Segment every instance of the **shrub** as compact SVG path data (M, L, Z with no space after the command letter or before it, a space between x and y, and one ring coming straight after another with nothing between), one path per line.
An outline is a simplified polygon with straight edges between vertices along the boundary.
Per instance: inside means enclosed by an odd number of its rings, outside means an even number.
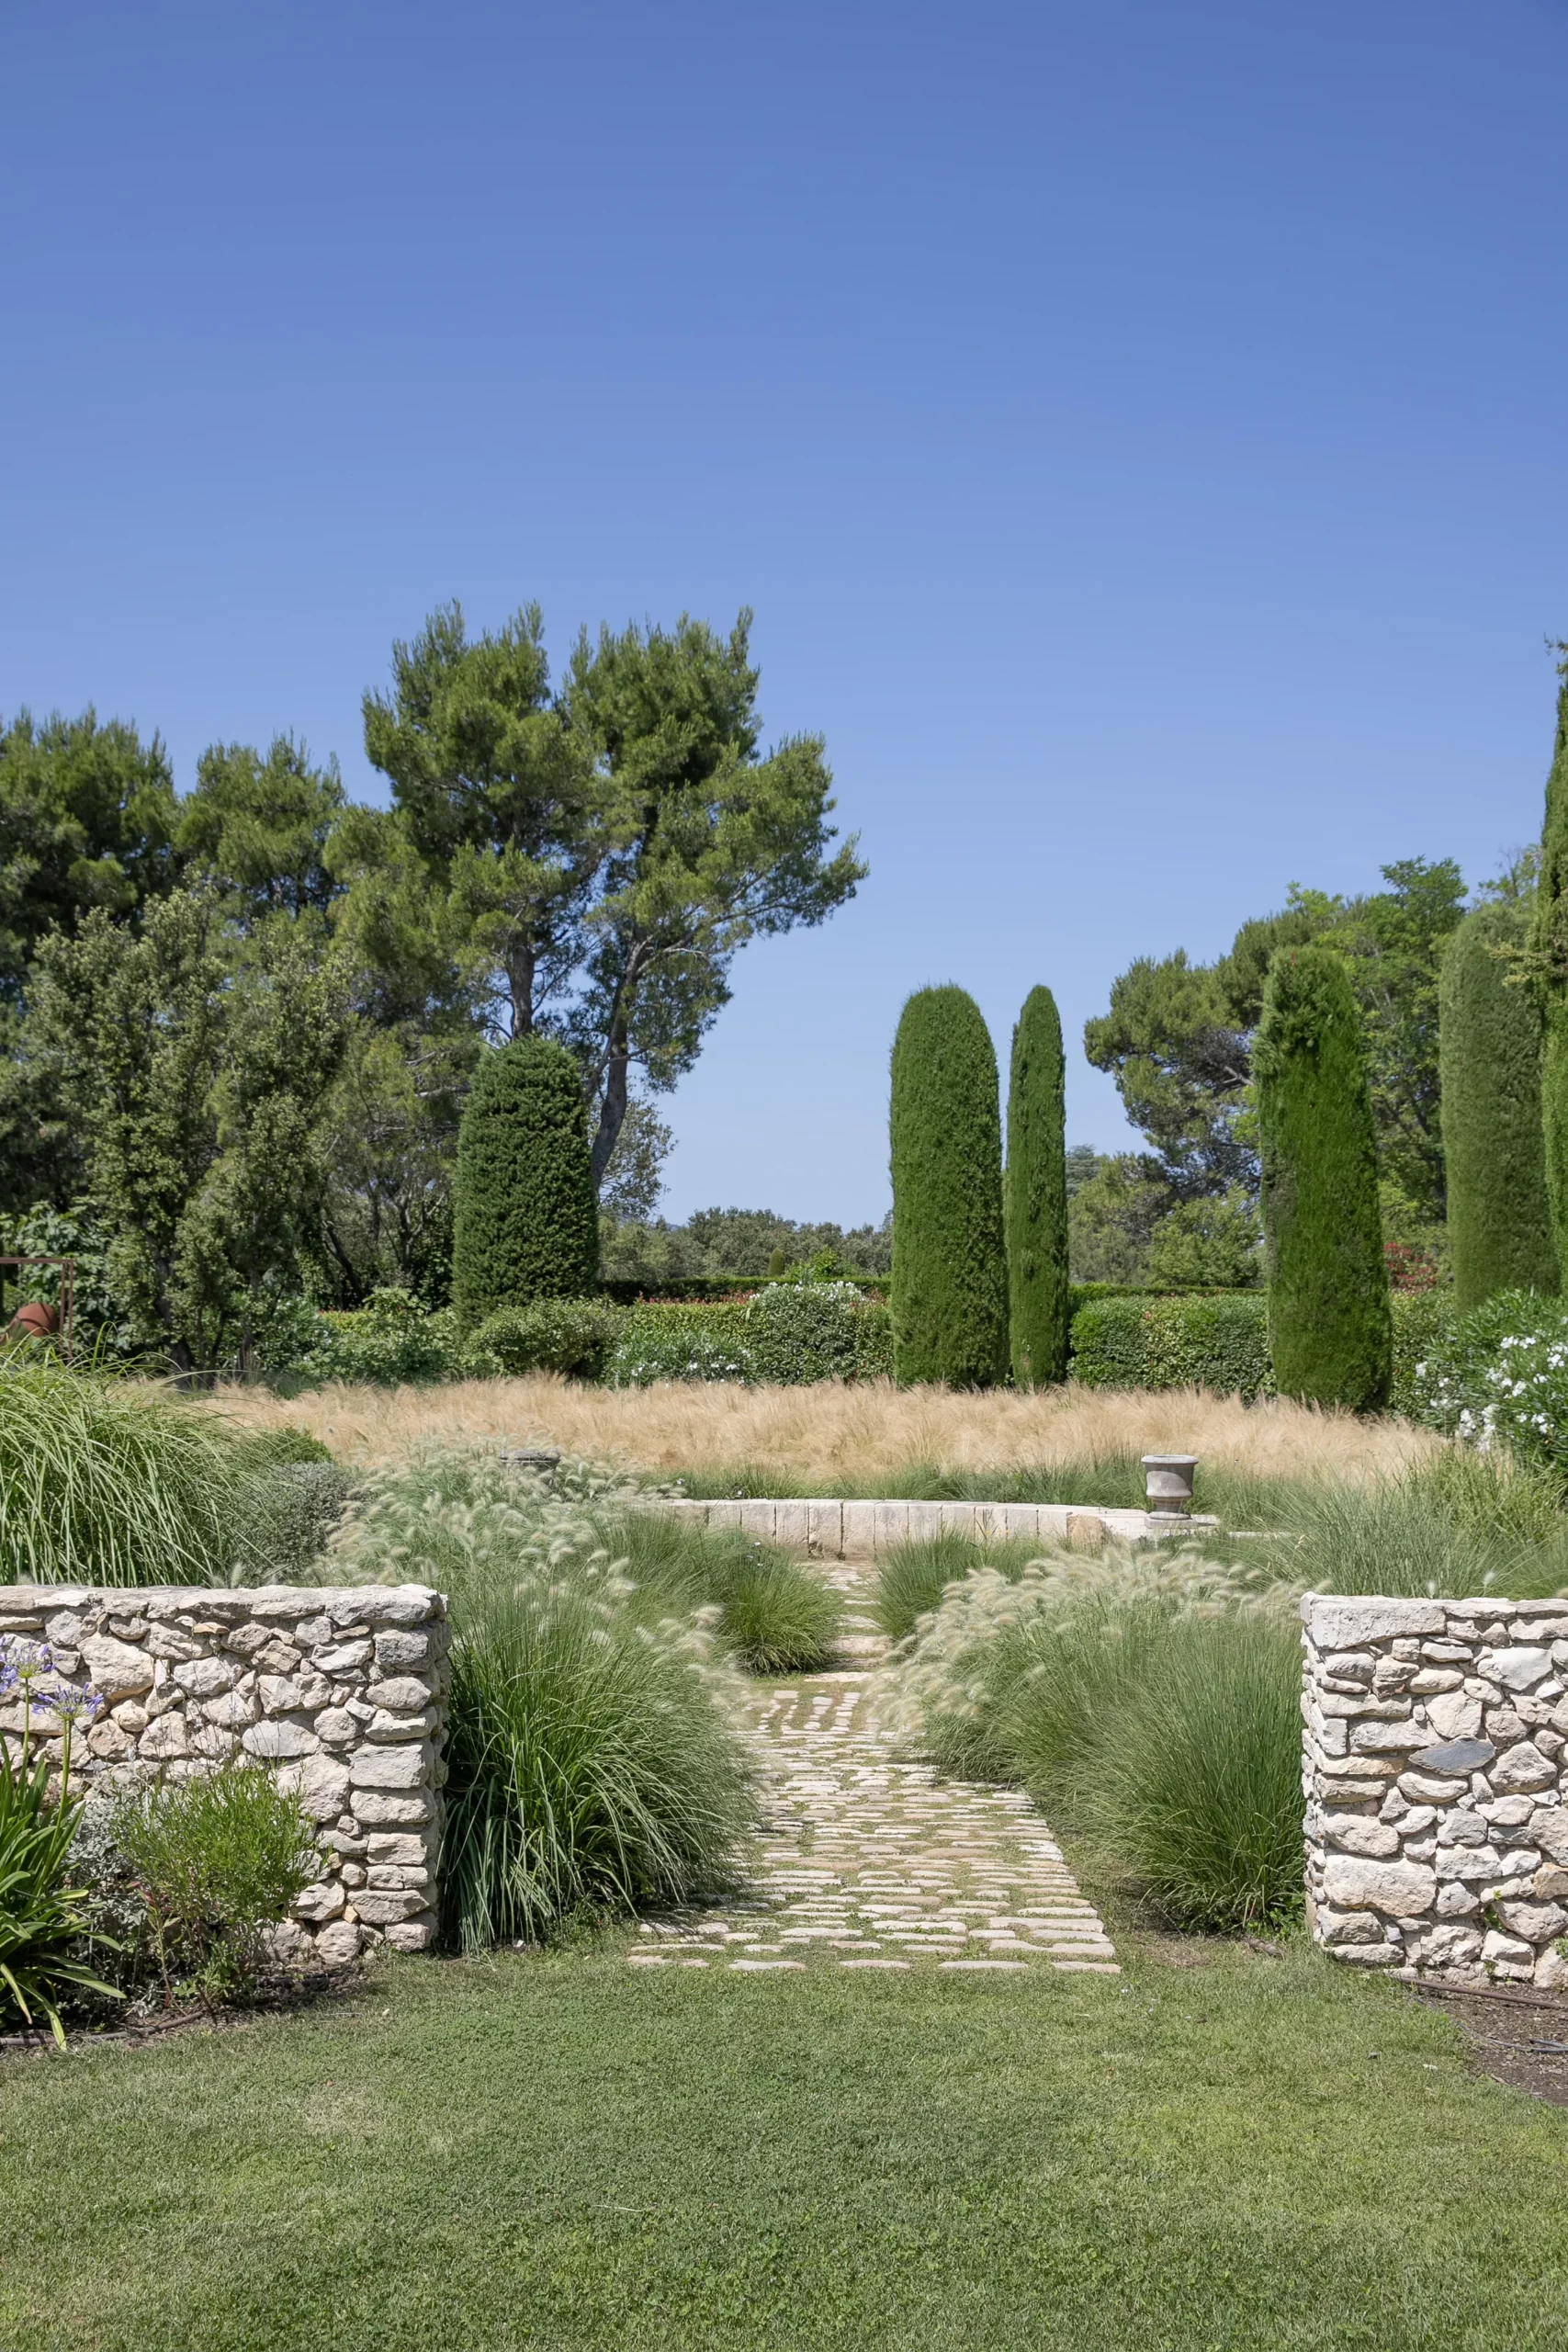
M1004 1196L1012 1377L1024 1387L1063 1381L1067 1370L1069 1301L1065 1128L1065 1066L1059 1014L1050 989L1038 986L1029 993L1013 1034L1010 1079Z
M1454 1292L1450 1286L1417 1290L1392 1290L1390 1295L1393 1342L1390 1409L1414 1420L1425 1418L1424 1364L1450 1342L1456 1321Z
M945 986L918 991L905 1004L893 1050L890 1126L894 1234L891 1306L896 1377L902 1383L943 1381L956 1386L986 1387L1006 1377L1008 1363L1007 1272L1001 1196L1001 1151L996 1057L980 1010L963 989Z
M624 1318L614 1306L599 1299L539 1298L525 1305L503 1307L486 1318L474 1333L469 1352L475 1357L492 1357L502 1373L513 1376L542 1370L590 1380L599 1377Z
M0 1576L14 1581L78 1581L111 1586L153 1583L223 1583L244 1544L239 1476L242 1458L223 1426L169 1397L119 1382L69 1371L50 1356L0 1355Z
M1365 1411L1386 1404L1391 1382L1391 1326L1379 1202L1376 1145L1355 999L1343 959L1328 947L1282 949L1270 964L1254 1054L1262 1159L1262 1201L1268 1253L1269 1353L1279 1391L1305 1400Z
M547 1297L581 1298L594 1291L598 1275L598 1210L591 1168L581 1080L576 1061L564 1046L541 1036L520 1038L487 1056L479 1066L463 1111L457 1163L452 1294L460 1329L469 1330L498 1308Z
M1085 1386L1164 1388L1200 1385L1218 1393L1253 1396L1272 1393L1273 1381L1269 1354L1266 1302L1260 1294L1238 1293L1220 1295L1124 1296L1095 1299L1078 1309L1072 1322L1072 1377Z
M1543 1052L1540 1083L1546 1177L1559 1264L1568 1267L1568 661L1561 665L1563 682L1558 695L1553 757L1547 782L1533 940L1534 956L1543 1013Z
M754 1295L746 1311L746 1337L754 1379L796 1385L833 1377L852 1379L857 1368L860 1296L852 1284L829 1281L773 1283Z
M1521 1459L1568 1473L1568 1309L1561 1300L1522 1292L1504 1292L1457 1322L1446 1341L1439 1340L1417 1367L1416 1389L1424 1419L1484 1450L1502 1443Z
M1540 1091L1541 1030L1539 1005L1524 987L1510 984L1499 949L1517 941L1523 920L1513 908L1482 906L1465 917L1446 944L1439 979L1441 1119L1455 1295L1460 1313L1469 1312L1498 1291L1558 1292L1560 1278L1547 1187Z
M265 1961L265 1930L286 1917L295 1899L319 1874L314 1825L265 1766L235 1760L176 1784L163 1782L129 1792L116 1803L107 1825L110 1840L143 1909L148 1942L167 2002L174 1997L175 1973L188 1979L208 2005L252 1988Z

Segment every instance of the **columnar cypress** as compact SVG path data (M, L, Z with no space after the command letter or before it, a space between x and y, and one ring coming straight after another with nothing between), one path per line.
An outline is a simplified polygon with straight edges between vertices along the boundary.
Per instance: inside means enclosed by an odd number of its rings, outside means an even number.
M890 1127L894 1222L891 1303L895 1375L901 1383L943 1381L958 1386L987 1386L1005 1378L1008 1360L1008 1297L1001 1182L1001 1147L997 1059L979 1008L964 990L951 986L919 990L904 1007L893 1049Z
M1547 784L1534 943L1540 980L1544 1038L1541 1087L1546 1175L1559 1262L1568 1266L1568 665L1565 662L1558 701L1554 755Z
M599 1217L590 1163L582 1086L577 1064L566 1048L549 1039L528 1035L485 1056L476 1073L462 1118L457 1152L452 1295L461 1326L470 1328L497 1307L545 1297L582 1296L597 1287Z
M1262 1205L1268 1250L1269 1349L1279 1389L1304 1400L1366 1410L1386 1404L1392 1374L1392 1328L1380 1217L1377 1154L1358 1010L1344 962L1332 949L1311 945L1278 952L1269 967L1254 1053L1262 1158Z
M1518 943L1523 925L1516 910L1500 905L1482 907L1467 916L1447 943L1439 978L1439 1057L1448 1225L1453 1259L1456 1307L1463 1315L1503 1289L1557 1293L1560 1276L1547 1184L1541 1108L1541 1023L1539 1004L1524 987L1510 984L1499 948Z
M1065 1149L1065 1061L1059 1015L1051 990L1039 985L1029 993L1013 1034L1008 1109L1004 1203L1009 1286L1011 1370L1015 1383L1025 1387L1059 1382L1066 1377L1070 1305Z

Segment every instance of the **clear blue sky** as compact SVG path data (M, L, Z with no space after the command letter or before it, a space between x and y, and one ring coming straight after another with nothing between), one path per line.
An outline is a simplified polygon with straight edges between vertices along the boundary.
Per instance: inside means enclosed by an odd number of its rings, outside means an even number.
M829 927L748 949L702 1063L675 1096L668 1213L723 1201L857 1222L886 1208L886 1067L899 1003L912 986L954 978L977 994L1002 1055L1025 990L1047 980L1069 1033L1069 1133L1109 1148L1127 1138L1112 1087L1081 1062L1081 1027L1132 956L1182 945L1206 958L1296 879L1353 891L1395 856L1455 854L1473 879L1537 831L1555 683L1543 639L1568 633L1568 0L1223 0L772 6L223 5L0 0L5 152L0 205L0 710L96 707L164 731L184 788L206 743L296 729L368 797L358 697L432 605L456 595L481 626L537 597L558 652L581 622L754 611L768 730L824 730L847 827L860 830L872 879Z

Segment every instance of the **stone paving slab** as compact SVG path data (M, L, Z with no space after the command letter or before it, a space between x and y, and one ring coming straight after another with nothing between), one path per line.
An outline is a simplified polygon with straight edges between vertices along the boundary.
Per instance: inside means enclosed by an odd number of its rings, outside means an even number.
M1093 1905L1084 1898L1043 1817L1023 1792L952 1780L905 1756L878 1715L874 1671L859 1668L757 1687L751 1695L749 1736L764 1778L763 1826L750 1883L722 1912L646 1920L632 1966L726 1966L738 1973L816 1968L1016 1975L1034 1972L1119 1973L1114 1949ZM886 1646L852 1617L849 1646L864 1655Z

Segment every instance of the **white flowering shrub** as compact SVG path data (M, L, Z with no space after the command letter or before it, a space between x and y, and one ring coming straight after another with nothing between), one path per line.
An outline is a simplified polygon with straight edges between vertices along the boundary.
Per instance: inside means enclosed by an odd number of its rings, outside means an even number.
M1437 1346L1415 1368L1416 1408L1423 1420L1486 1452L1501 1444L1521 1460L1568 1470L1568 1314L1561 1301L1529 1293L1512 1292L1499 1294L1459 1323L1450 1340Z

